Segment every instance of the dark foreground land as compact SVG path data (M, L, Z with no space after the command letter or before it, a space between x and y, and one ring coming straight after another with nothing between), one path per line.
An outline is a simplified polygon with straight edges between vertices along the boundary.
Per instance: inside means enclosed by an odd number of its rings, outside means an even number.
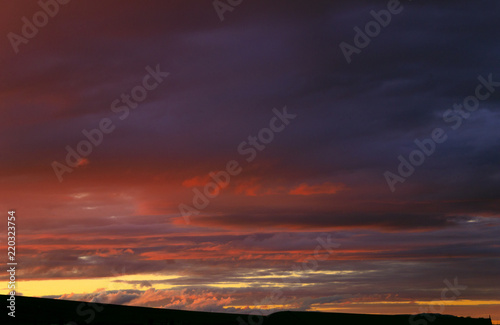
M16 297L15 312L15 318L8 316L7 299L10 296L0 295L0 299L3 303L2 312L0 324L33 325L153 325L216 325L245 325L304 324L311 325L315 324L362 325L453 325L491 325L491 320L481 318L477 319L435 314L407 315L376 315L354 314L307 312L278 312L262 318L241 314L230 314L173 310L103 304L97 304L60 300L25 297L20 296Z

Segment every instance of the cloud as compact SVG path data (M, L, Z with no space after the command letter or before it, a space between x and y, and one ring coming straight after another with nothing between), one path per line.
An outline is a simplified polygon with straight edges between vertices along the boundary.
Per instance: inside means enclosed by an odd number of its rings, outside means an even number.
M174 274L179 277L169 280L139 280L126 283L141 289L69 294L68 298L94 299L123 304L130 303L207 310L248 310L255 300L266 298L272 284L290 288L294 285L290 270L314 255L318 235L327 232L342 244L331 260L323 261L317 274L309 272L301 279L307 286L286 293L288 301L303 309L352 301L353 289L360 293L360 299L382 299L387 292L402 299L433 299L444 278L463 277L473 298L491 298L498 268L499 146L494 136L500 127L499 94L498 90L454 131L442 119L442 113L474 92L478 76L492 74L495 81L500 79L496 68L499 55L497 16L500 3L407 2L403 11L348 65L337 44L354 41L354 26L362 26L372 18L369 11L385 9L377 1L349 2L252 1L236 8L222 24L210 3L194 5L184 0L123 3L115 0L104 3L70 3L27 44L22 44L18 56L7 45L0 53L3 73L0 77L0 149L4 154L0 162L0 211L17 208L22 241L24 280L99 279L113 276L113 269L128 274ZM449 137L395 193L390 192L382 175L385 170L397 171L399 155L407 156L415 148L414 139L424 139L437 127L446 129ZM244 170L186 226L179 214L179 203L193 205L193 187L204 187L211 171L222 170L229 160L237 160ZM97 127L101 118L110 118L117 128L59 184L50 163L65 160L67 145L74 147L84 138L82 131ZM285 106L298 117L249 163L238 151L239 144L269 125L271 108ZM142 82L145 66L158 64L171 76L122 120L110 104ZM7 4L0 14L0 28L5 34L21 31L23 15L29 17L38 9L36 3ZM228 280L234 288L218 292L209 285L228 286ZM156 288L168 284L176 287L170 291Z
M303 183L298 186L290 191L289 194L294 195L302 195L309 196L307 195L330 194L334 194L341 190L345 188L343 184L333 184L328 182L322 184L314 185L310 185Z

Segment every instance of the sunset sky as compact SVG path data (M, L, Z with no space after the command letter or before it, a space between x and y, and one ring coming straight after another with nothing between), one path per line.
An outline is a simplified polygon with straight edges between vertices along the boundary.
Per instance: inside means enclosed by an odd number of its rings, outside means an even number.
M48 16L36 1L5 2L0 13L0 29L3 40L0 47L0 216L15 208L17 220L18 295L177 309L232 312L299 310L363 313L416 313L429 312L500 319L500 84L499 1L404 1L374 36L355 37L382 10L389 12L388 1L244 1L219 14L212 1L61 1ZM1 250L6 253L6 226L0 229ZM346 60L341 43L357 50ZM7 272L0 275L2 293L7 293Z

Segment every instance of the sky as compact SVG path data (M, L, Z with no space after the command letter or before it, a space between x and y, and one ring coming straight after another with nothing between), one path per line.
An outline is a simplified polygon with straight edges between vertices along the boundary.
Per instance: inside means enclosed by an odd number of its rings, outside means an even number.
M266 314L280 309L362 313L408 313L435 312L500 320L500 217L500 178L499 163L500 94L498 2L494 1L253 1L45 1L4 2L0 17L0 31L4 36L0 48L0 212L6 217L9 210L16 210L17 291L19 295L177 309ZM7 228L2 226L0 242L4 253L7 249ZM4 271L1 287L6 294L8 279Z

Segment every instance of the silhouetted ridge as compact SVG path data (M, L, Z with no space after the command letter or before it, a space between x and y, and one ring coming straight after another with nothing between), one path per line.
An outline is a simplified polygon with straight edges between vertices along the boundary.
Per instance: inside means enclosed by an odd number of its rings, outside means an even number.
M234 325L258 324L255 316L250 320L248 315L242 314L232 314L176 310L91 303L73 301L17 296L16 301L16 318L8 317L6 310L3 312L1 324L32 325L166 325ZM491 320L481 318L477 319L435 314L414 315L410 323L410 315L377 315L310 312L278 312L263 318L263 325L321 324L336 325L383 325L491 325ZM0 295L1 300L6 302L8 296ZM435 318L432 322L427 320L430 316Z
M266 324L280 325L299 324L337 324L342 325L346 324L351 325L425 325L492 325L491 320L482 318L467 318L448 315L434 314L404 315L384 315L362 314L334 313L312 312L293 312L286 311L279 312L269 315Z

